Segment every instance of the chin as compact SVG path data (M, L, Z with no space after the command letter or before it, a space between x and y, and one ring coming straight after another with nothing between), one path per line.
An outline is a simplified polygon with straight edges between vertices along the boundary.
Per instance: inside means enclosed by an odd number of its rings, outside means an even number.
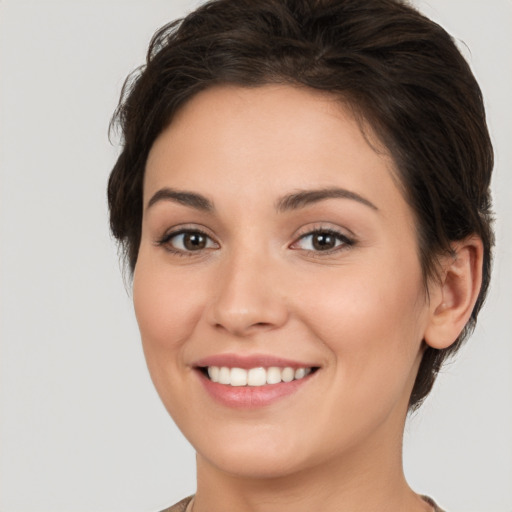
M239 478L254 479L274 479L283 478L292 474L299 472L307 466L304 461L298 460L297 457L290 456L280 451L276 453L268 453L268 451L259 450L254 447L250 450L241 450L233 449L228 451L224 450L220 453L217 451L203 454L198 452L198 467L202 459L209 465L214 467L223 472Z
M202 461L225 473L243 478L260 479L268 479L284 477L301 470L308 466L304 450L300 448L311 444L304 440L295 439L286 432L265 431L265 426L262 432L254 429L242 430L235 432L231 431L228 435L218 436L212 435L207 439L190 439L198 455L198 467Z

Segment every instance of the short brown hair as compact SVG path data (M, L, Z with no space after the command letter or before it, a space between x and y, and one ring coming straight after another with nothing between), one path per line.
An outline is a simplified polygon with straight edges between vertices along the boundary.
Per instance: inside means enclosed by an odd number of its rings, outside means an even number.
M164 26L153 37L147 55L147 63L127 78L112 124L121 127L124 146L111 174L108 186L111 231L123 247L131 272L135 268L141 235L143 182L146 160L155 139L172 120L178 109L200 91L217 84L232 84L249 87L272 83L298 85L332 93L351 106L374 130L394 158L404 194L416 217L420 260L425 281L435 276L439 254L450 253L451 243L476 233L482 240L484 249L482 286L469 322L457 340L447 349L426 348L410 400L410 410L418 407L430 391L443 361L457 351L474 326L489 285L493 239L489 185L493 164L493 151L487 127L481 91L468 65L445 30L401 0L213 0L203 5L186 17Z

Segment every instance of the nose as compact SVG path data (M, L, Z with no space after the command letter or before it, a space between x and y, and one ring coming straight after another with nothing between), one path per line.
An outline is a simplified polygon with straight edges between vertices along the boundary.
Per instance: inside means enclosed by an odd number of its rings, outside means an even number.
M209 323L217 330L223 330L238 337L246 337L261 332L276 329L284 325L288 318L288 310L285 298L282 293L282 286L278 286L279 276L278 270L266 257L250 254L235 255L222 263L215 284L215 290L208 314Z

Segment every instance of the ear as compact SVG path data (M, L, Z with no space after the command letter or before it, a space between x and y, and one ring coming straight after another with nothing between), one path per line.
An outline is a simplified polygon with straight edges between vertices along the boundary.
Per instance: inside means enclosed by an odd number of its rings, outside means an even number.
M429 320L424 337L426 344L437 349L444 349L453 344L469 320L480 291L482 279L483 247L481 239L476 236L472 236L452 244L452 254L442 258L441 265L440 280L432 283L429 287L430 297Z

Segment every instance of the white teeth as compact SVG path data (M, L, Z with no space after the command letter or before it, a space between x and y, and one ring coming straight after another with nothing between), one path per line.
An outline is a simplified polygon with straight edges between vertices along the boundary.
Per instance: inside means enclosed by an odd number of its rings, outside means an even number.
M248 373L247 384L250 386L261 386L266 384L266 372L265 368L254 368L250 369L247 373Z
M246 370L239 368L231 368L230 375L230 382L231 386L245 386L247 385L248 377L248 373Z
M295 373L292 367L287 367L282 370L282 380L285 382L290 382L294 379L294 375Z
M279 368L281 367L271 367L267 368L259 367L248 369L210 366L206 370L211 381L226 385L236 386L234 387L248 386L255 387L259 386L277 384L281 382L286 383L303 378L311 373L311 368L301 367L296 369L289 367Z
M303 378L306 374L306 369L304 368L298 368L297 370L296 368L294 375L295 379L299 379Z
M218 380L219 383L224 384L230 384L230 369L226 367L221 367L219 371Z
M266 380L267 384L276 384L281 382L281 369L277 367L271 367L267 369L267 373Z
M211 366L212 367L208 367L208 374L210 378L213 382L218 382L219 376L219 367Z

